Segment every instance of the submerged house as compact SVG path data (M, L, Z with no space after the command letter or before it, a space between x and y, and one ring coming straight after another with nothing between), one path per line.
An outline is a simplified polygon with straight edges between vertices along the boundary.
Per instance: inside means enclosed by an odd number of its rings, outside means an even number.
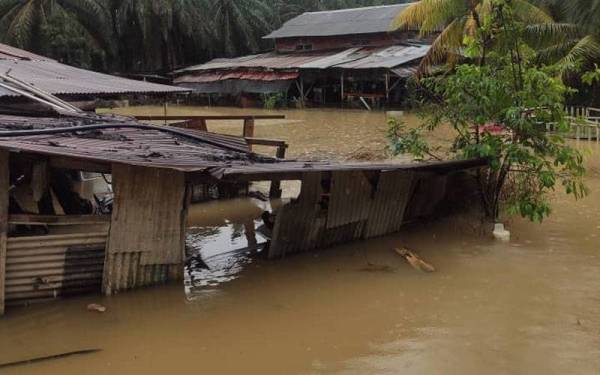
M189 90L178 87L128 79L78 68L61 63L55 60L0 43L0 105L5 113L9 108L23 108L28 94L10 87L19 82L26 85L37 88L46 93L52 94L70 102L74 102L81 106L85 104L88 109L94 109L94 102L99 99L112 100L142 96L153 96L161 98L166 95L190 92Z
M390 32L391 23L409 4L394 5L305 13L287 22L279 29L264 37L274 41L275 50L268 53L229 59L216 59L203 64L186 68L175 72L174 84L188 88L212 98L250 96L258 97L263 94L280 94L301 104L308 102L320 104L360 101L366 106L381 105L397 105L403 101L406 80L414 74L420 61L429 51L430 44L418 38L418 32L412 31Z
M477 160L413 164L304 162L263 156L250 152L246 139L175 127L144 125L120 116L77 115L45 117L0 116L0 316L6 306L22 305L72 294L103 292L109 294L180 279L184 276L186 223L192 192L197 186L210 185L219 189L255 181L301 180L301 191L298 197L273 213L272 237L267 252L268 257L274 258L298 252L314 250L354 240L371 238L398 231L403 224L430 215L447 202L466 200L464 170L485 166L485 161ZM107 190L89 191L81 186L86 179L110 185L110 205L103 204Z

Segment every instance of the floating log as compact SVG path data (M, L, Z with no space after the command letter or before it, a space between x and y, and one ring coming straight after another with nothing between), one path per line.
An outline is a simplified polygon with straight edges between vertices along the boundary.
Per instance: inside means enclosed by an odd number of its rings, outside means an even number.
M407 262L415 269L419 271L431 273L436 271L434 266L426 262L421 258L417 255L411 251L405 248L395 248L395 252L406 259Z

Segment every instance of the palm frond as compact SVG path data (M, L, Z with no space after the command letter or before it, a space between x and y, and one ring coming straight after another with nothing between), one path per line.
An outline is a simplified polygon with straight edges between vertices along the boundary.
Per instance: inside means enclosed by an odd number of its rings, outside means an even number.
M409 6L395 18L391 25L391 30L419 30L423 36L438 32L442 30L456 18L464 15L467 9L464 0L423 0Z
M459 54L462 47L463 36L463 32L469 19L461 18L463 19L456 19L447 26L433 42L426 56L422 60L419 69L421 73L426 73L430 71L431 67L446 62L453 63L453 59Z
M515 14L520 20L527 24L542 24L555 22L554 21L551 16L542 9L534 5L530 1L524 0L512 0L512 3Z

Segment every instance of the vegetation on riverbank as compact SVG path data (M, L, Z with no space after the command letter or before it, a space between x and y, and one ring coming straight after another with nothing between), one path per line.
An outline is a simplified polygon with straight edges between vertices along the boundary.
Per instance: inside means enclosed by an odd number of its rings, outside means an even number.
M540 52L528 44L529 29L521 14L520 2L508 0L485 0L486 13L465 36L460 32L461 44L451 46L454 51L461 49L467 61L455 65L450 71L421 79L419 83L420 105L425 121L419 128L407 128L394 120L390 125L389 135L393 151L398 154L410 153L419 158L435 158L440 149L432 148L422 135L441 126L450 125L456 135L453 143L446 153L458 158L487 158L491 167L478 175L483 205L488 216L494 220L500 216L502 207L535 221L541 221L552 212L547 193L562 185L567 193L579 199L588 193L582 179L585 173L582 154L567 144L563 138L569 127L565 112L565 96L569 91L560 76L563 62L547 65L541 63ZM428 22L437 15L430 12L421 22ZM546 130L550 127L557 130L551 133ZM437 40L442 46L445 38Z

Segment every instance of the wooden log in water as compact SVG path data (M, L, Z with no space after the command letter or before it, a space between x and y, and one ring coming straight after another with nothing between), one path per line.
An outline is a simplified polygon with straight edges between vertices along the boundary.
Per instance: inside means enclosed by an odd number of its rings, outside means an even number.
M395 252L406 259L407 262L415 269L419 271L430 273L436 271L435 267L425 261L417 255L411 251L405 248L395 248Z

